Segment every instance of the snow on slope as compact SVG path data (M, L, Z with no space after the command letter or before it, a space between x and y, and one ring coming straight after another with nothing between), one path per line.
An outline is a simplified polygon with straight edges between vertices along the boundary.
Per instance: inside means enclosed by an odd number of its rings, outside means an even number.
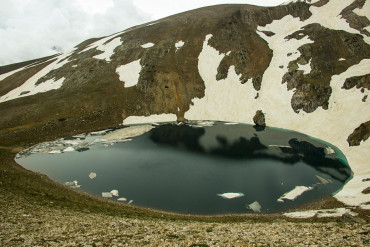
M118 67L117 66L116 73L118 73L120 81L124 82L125 83L124 87L130 87L135 86L138 82L140 74L140 72L142 68L140 64L140 59Z
M122 38L118 37L105 44L99 45L99 46L95 48L97 49L104 52L100 54L93 57L97 59L107 60L105 61L109 62L111 61L110 57L114 54L115 47L116 48L121 45L122 45L121 39Z
M0 103L14 99L27 96L33 95L39 93L46 92L52 90L57 89L61 87L65 78L61 78L55 82L55 79L48 80L37 85L36 86L37 81L46 75L51 71L59 68L69 62L68 57L73 53L76 48L74 48L69 51L63 53L55 58L48 60L56 59L56 60L38 72L27 80L27 81L17 88L16 88L4 95L0 97Z

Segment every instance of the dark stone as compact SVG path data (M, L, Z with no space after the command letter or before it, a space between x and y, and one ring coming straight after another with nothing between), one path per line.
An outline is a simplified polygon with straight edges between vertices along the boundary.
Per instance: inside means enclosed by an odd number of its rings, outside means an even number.
M342 87L343 89L347 89L348 90L353 88L354 87L358 88L357 89L361 88L361 92L365 92L363 91L366 87L366 89L370 90L370 74L368 74L361 76L357 76L349 78L346 79Z
M370 135L370 121L366 121L368 122L363 123L357 128L355 129L351 135L347 138L347 142L348 142L350 146L359 146L362 140L363 141L365 142L369 137Z
M361 218L357 217L355 217L347 213L346 213L342 215L342 221L346 223L358 223L362 224L367 222Z
M365 95L362 100L362 102L366 102L367 100L368 95Z
M265 127L266 125L265 120L265 116L263 112L261 111L263 110L258 110L253 118L253 120L255 124L255 125Z

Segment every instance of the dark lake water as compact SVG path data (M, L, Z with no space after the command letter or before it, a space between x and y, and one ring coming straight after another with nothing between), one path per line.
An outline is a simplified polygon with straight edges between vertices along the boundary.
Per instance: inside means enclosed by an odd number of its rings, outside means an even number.
M134 205L178 213L209 215L217 214L270 213L282 212L326 197L341 189L346 181L352 177L352 172L342 152L333 145L310 137L301 133L273 128L259 128L250 125L219 122L206 122L202 121L184 124L168 123L152 125L138 125L68 138L48 143L44 143L22 152L18 155L16 161L27 169L46 174L52 179L63 184L71 185L77 189L99 196L113 196L108 200L120 200ZM111 190L118 190L118 194Z

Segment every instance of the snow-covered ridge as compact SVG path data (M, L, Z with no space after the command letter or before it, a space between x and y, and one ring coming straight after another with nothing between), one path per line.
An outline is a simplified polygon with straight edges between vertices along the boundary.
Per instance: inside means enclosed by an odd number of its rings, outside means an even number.
M0 103L3 102L22 97L24 97L53 90L58 89L63 85L65 78L63 77L57 80L53 79L48 80L38 84L37 83L40 79L48 74L48 73L61 67L69 62L68 57L70 57L77 48L74 48L58 56L47 61L46 62L51 60L56 59L55 61L48 65L44 68L31 77L24 83L20 86L16 88L4 95L0 97Z

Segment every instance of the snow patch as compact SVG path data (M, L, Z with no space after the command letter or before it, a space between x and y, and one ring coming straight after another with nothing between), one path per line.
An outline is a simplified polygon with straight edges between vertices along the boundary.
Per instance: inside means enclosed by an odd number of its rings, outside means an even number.
M173 122L177 120L177 116L174 114L152 114L154 115L146 116L131 116L126 118L123 122L124 125L135 124L143 123L162 122Z
M93 57L93 58L98 59L105 60L108 62L112 61L110 60L111 56L114 54L114 50L119 46L122 45L122 42L120 37L118 37L109 42L110 43L99 45L96 49L104 52L100 54Z
M126 31L124 31L108 36L104 37L94 42L89 45L83 50L78 53L79 54L80 54L89 50L95 48L98 50L105 51L105 49L104 47L106 46L105 43L110 40L124 33ZM120 39L119 37L118 39ZM117 42L116 40L115 42Z
M360 16L364 16L368 18L369 20L370 18L370 1L367 0L363 6L362 8L357 8L353 10L354 13Z
M293 200L297 198L299 196L303 194L304 192L309 191L313 189L312 187L300 186L296 186L294 189L284 194L278 199L276 200L279 202L285 202L282 200L286 199L289 200Z
M140 72L142 68L140 64L140 59L135 61L134 61L125 65L120 65L122 66L117 67L116 72L119 76L120 81L124 82L125 83L124 87L126 88L131 87L137 85L137 84L139 80Z
M347 59L343 58L341 58L337 61L345 61Z
M304 65L298 64L298 70L302 70L303 72L303 74L309 74L311 71L311 61L313 59L310 59L310 61L306 64Z
M294 218L308 218L315 217L315 216L319 218L330 217L340 217L345 214L349 214L352 216L357 216L357 213L353 212L349 209L343 208L338 208L334 209L316 210L311 210L298 212L284 213L283 215L287 217Z
M68 57L70 57L76 48L70 50L52 59L56 59L55 61L48 65L44 68L31 77L24 83L20 86L16 88L4 95L0 97L0 103L14 99L15 99L49 91L52 90L59 89L62 85L65 79L64 77L56 81L53 79L48 80L37 85L38 80L45 76L50 72L59 68L68 63Z
M185 43L181 40L175 43L176 51L177 53L177 49L178 51L181 47L182 49L182 47Z
M140 46L143 48L149 48L154 46L156 44L152 43L147 43Z

